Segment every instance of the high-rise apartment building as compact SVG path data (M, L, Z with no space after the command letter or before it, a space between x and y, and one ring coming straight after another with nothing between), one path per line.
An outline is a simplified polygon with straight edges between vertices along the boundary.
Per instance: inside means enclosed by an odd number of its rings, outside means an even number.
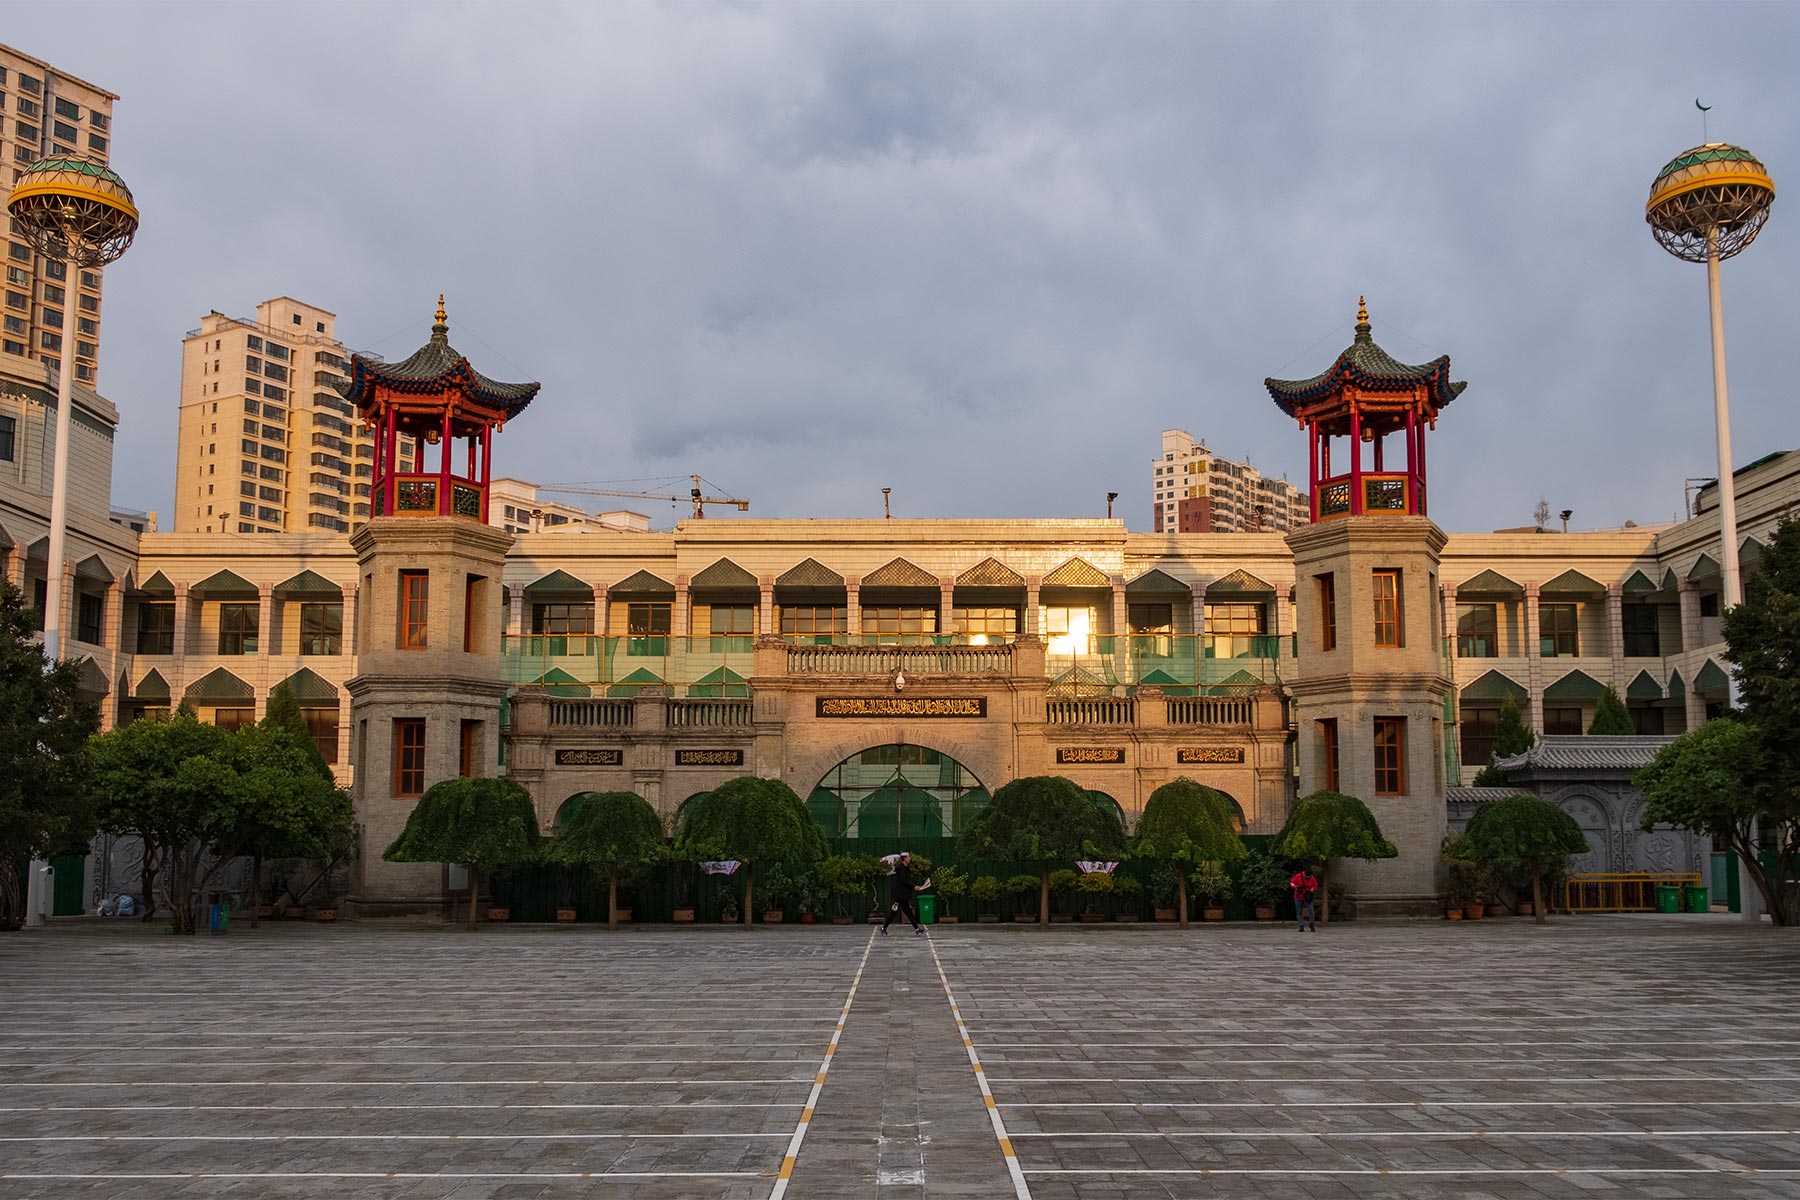
M258 304L254 319L233 318L213 311L184 339L175 498L171 527L175 532L262 533L346 532L369 516L374 440L332 383L348 375L348 355L334 334L335 314L283 296ZM407 468L412 446L400 446L400 467Z
M1181 429L1167 429L1161 433L1161 454L1153 461L1154 532L1286 532L1306 525L1311 518L1307 494L1284 479L1269 478L1248 464L1224 459Z
M105 162L110 157L112 109L118 96L8 46L0 44L0 177L8 194L29 163L49 154L85 155ZM76 337L75 378L91 387L96 384L101 313L102 268L79 269L72 280L66 263L41 257L11 224L1 242L6 279L0 298L0 352L57 364L65 334Z

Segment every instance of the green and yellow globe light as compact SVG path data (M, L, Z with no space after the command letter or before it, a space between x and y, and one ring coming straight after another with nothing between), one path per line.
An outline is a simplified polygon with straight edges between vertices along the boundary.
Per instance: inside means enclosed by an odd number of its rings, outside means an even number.
M10 192L6 207L18 231L44 256L67 264L71 285L79 269L99 267L117 260L128 249L139 226L139 214L129 189L118 175L97 159L75 155L54 155L36 160L24 171ZM68 459L73 401L73 309L65 305L60 350L52 493L45 585L44 651L53 662L59 658L61 626Z
M1722 548L1721 563L1725 607L1742 603L1730 438L1719 263L1747 248L1766 224L1776 187L1761 162L1739 146L1710 142L1683 152L1663 167L1653 182L1645 210L1646 220L1659 244L1669 253L1688 262L1705 262L1708 274Z

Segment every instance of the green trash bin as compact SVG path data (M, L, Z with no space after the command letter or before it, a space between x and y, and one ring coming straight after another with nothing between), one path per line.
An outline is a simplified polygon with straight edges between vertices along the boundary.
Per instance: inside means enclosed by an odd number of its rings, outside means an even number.
M1709 890L1706 886L1687 885L1682 888L1684 909L1691 913L1705 913L1710 911Z
M1674 914L1680 912L1680 889L1673 885L1657 885L1655 892L1656 912L1666 914Z
M936 896L932 893L925 893L917 897L918 904L917 909L920 922L924 925L936 924Z

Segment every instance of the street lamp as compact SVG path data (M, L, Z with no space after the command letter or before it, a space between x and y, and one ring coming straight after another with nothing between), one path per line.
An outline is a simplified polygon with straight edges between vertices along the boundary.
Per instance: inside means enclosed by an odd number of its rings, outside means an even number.
M1707 263L1718 462L1719 507L1722 541L1723 608L1742 603L1731 458L1719 267L1720 261L1738 254L1753 241L1767 220L1776 189L1762 164L1745 149L1722 143L1708 143L1683 152L1662 168L1651 186L1645 217L1659 243L1669 253L1685 261Z
M14 184L6 207L18 230L42 256L66 263L65 296L77 296L78 271L115 262L129 247L139 225L139 213L123 180L100 160L78 155L52 155L33 162ZM52 663L60 658L63 565L68 485L67 477L73 402L73 348L78 308L66 301L63 310L51 508L46 565L43 647Z

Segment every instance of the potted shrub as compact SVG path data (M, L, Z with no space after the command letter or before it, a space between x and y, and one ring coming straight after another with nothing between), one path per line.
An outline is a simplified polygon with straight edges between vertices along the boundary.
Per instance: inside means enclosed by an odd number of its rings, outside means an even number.
M1480 870L1474 862L1463 855L1455 834L1446 836L1440 856L1445 872L1447 902L1446 915L1449 920L1480 919L1485 908L1478 900Z
M1050 872L1048 880L1051 895L1062 902L1062 906L1066 907L1066 899L1075 893L1079 880L1079 874L1074 870L1067 867ZM1072 923L1076 917L1073 911L1057 911L1053 909L1049 920L1059 923Z
M801 913L800 919L802 924L816 924L817 915L825 900L824 889L812 872L806 872L796 877L794 882L792 900Z
M573 923L577 917L577 899L587 873L584 869L572 864L554 862L552 867L556 899L555 917L558 923Z
M877 860L872 857L847 854L835 854L820 861L817 872L821 885L828 893L835 910L832 922L838 924L853 924L852 909L861 904L868 895L877 870Z
M1239 877L1238 891L1252 906L1256 921L1271 921L1275 919L1277 906L1288 894L1288 880L1284 865L1266 852L1258 851L1250 855Z
M723 924L736 924L739 919L739 907L737 897L734 891L727 891L721 901L720 908L720 919Z
M1112 890L1119 902L1119 908L1114 917L1117 922L1136 922L1140 917L1137 907L1140 902L1144 889L1142 882L1134 876L1121 876L1115 874L1112 878Z
M1241 858L1246 851L1237 831L1236 807L1222 794L1183 776L1157 788L1148 799L1138 825L1133 852L1139 856L1169 863L1176 873L1178 918L1184 929L1188 922L1189 874L1209 863L1218 865Z
M1011 876L1005 881L1004 888L1011 900L1014 920L1018 923L1039 923L1038 905L1041 898L1040 879L1022 872Z
M762 919L765 924L781 924L785 915L785 906L791 899L795 881L777 862L766 870L761 891L763 906Z
M1232 885L1221 863L1214 861L1202 861L1194 871L1191 880L1193 893L1201 900L1204 921L1222 921L1224 917L1224 902L1231 895Z
M678 924L692 924L697 916L694 901L694 883L696 868L690 863L677 862L670 865L676 900L672 909L672 920Z
M1589 842L1573 819L1560 808L1536 796L1521 794L1482 805L1471 819L1465 834L1445 849L1445 861L1467 862L1472 869L1509 863L1523 865L1531 874L1534 921L1543 924L1544 877L1547 865L1556 875L1565 870L1569 854L1588 852Z
M1106 918L1100 907L1103 898L1114 891L1114 881L1112 875L1104 872L1089 872L1080 875L1076 882L1076 887L1086 900L1081 916L1082 923L1103 923Z
M999 913L992 910L1001 893L1001 883L997 877L990 875L985 875L974 878L969 885L969 894L981 908L976 917L979 923L998 923L1001 919Z
M953 924L959 922L959 918L949 910L949 902L957 900L968 893L970 882L968 876L952 867L944 867L937 872L935 883L935 890L940 900L940 910L937 914L937 921L942 924Z
M1151 875L1150 888L1153 899L1156 921L1163 923L1175 923L1178 919L1177 895L1179 886L1177 872L1171 865L1158 866Z

